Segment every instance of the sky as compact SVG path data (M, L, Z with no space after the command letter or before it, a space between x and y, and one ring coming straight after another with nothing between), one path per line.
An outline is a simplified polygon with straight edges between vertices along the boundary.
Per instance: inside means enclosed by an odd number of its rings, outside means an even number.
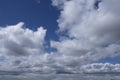
M54 8L56 7L51 6L52 1L50 0L15 0L11 1L5 0L1 0L0 3L0 26L3 26L17 24L19 22L23 22L25 23L25 27L29 28L33 30L35 30L40 26L44 26L45 29L49 29L49 31L47 31L47 35L46 38L47 40L54 39L56 40L57 39L56 36L55 31L58 27L57 28L57 23L56 21L58 17L59 13L59 11Z
M119 61L120 55L120 9L119 11L120 5L119 6L120 0L11 0L13 1L7 0L0 0L0 71L6 71L6 74L14 72L21 73L29 73L33 72L46 73L70 73L93 72L115 72L120 71L120 59Z

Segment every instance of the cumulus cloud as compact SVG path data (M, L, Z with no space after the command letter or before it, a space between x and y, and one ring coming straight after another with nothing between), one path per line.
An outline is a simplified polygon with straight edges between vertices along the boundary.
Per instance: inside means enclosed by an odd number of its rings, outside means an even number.
M107 72L105 73L116 72L120 72L120 64L116 64L106 63L93 63L91 64L83 65L81 68L81 72L88 73L104 73Z
M72 70L69 66L68 68L69 65L63 65L69 61L65 61L65 62L61 59L65 59L63 55L62 57L62 54L47 53L47 51L45 51L45 45L44 47L46 33L47 29L46 31L43 27L40 27L35 31L29 29L25 27L23 22L19 22L19 23L15 25L11 25L4 27L0 27L0 61L0 75L4 75L7 74L12 75L16 75L24 73L52 73L50 72L57 73L72 72ZM71 64L70 62L69 64Z
M117 8L120 8L119 4L120 2L119 0L62 0L64 1L58 0L51 0L53 1L53 5L59 8L60 8L61 12L59 13L61 13L58 20L57 20L59 28L58 32L61 34L61 33L64 35L60 35L60 40L58 41L51 41L51 45L52 47L57 49L57 53L61 54L65 57L67 58L62 61L68 61L68 65L70 62L74 62L76 65L77 67L78 63L80 65L88 63L91 63L92 61L96 61L102 58L109 57L113 57L119 55L120 55L120 22L119 24L120 18L120 13L119 15L120 10Z
M0 41L1 45L0 47L1 49L1 53L4 53L9 55L13 55L16 56L14 55L20 56L32 54L42 54L43 50L42 47L43 49L44 38L46 33L46 29L45 31L42 27L38 28L38 30L34 32L34 31L31 30L26 28L27 29L23 28L24 23L20 22L22 23L19 23L16 25L9 26L5 27L1 27L0 30L0 37L1 37Z
M17 67L23 66L25 67L27 65L29 67L30 63L32 65L38 62L38 59L42 57L43 53L45 56L44 45L45 40L44 39L46 35L46 30L41 27L38 28L37 31L29 30L31 29L25 28L25 27L23 22L21 22L15 25L12 25L4 27L0 27L0 45L1 43L0 48L0 70L11 70ZM23 63L27 63L25 64Z

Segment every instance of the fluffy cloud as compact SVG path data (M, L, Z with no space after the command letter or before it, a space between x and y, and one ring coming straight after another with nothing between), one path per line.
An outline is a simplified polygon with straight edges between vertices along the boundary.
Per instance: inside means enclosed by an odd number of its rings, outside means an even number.
M17 67L24 66L24 67L26 66L30 67L35 64L39 62L38 59L42 57L44 53L45 56L44 45L44 41L45 43L44 39L46 35L46 30L41 27L38 28L37 31L34 31L24 27L24 23L22 22L21 22L16 25L12 25L4 27L0 27L0 45L1 43L0 48L0 70L5 70L9 69L9 70Z
M116 72L120 72L120 64L116 64L106 63L93 63L91 64L83 65L81 68L81 72L90 73L104 73L107 72L105 73Z
M2 53L4 53L9 55L13 55L16 56L14 55L20 56L32 54L41 54L43 51L42 47L43 49L44 38L46 33L46 29L45 31L42 27L38 28L38 30L34 32L34 31L31 30L26 28L27 29L23 28L24 23L20 22L22 23L19 23L16 25L9 26L5 27L1 27L0 30L0 39L1 37L0 41L1 45L0 44L1 52Z
M92 62L92 61L96 61L102 58L108 57L113 57L119 55L120 55L120 22L119 24L120 18L120 13L119 15L120 10L118 8L120 7L119 5L120 1L118 0L62 0L64 1L58 0L51 0L53 1L53 5L58 7L61 11L61 15L60 15L58 20L57 21L59 26L59 30L57 31L61 34L62 32L62 35L60 35L60 40L58 41L51 41L51 45L52 47L57 49L57 53L61 54L67 59L63 59L64 63L66 61L68 61L68 65L71 62L76 63L70 66L76 65L76 67L79 63L79 65Z
M49 73L53 72L54 73L66 72L70 72L74 71L69 67L69 65L65 65L66 62L68 64L68 61L65 61L65 62L61 59L67 59L61 54L47 53L47 51L45 51L45 47L44 45L45 41L44 39L46 35L46 30L42 28L44 27L40 27L35 31L31 30L25 27L23 22L21 22L15 25L11 25L4 27L0 27L0 61L0 74L10 74L12 75L26 73ZM69 64L71 64L70 62Z

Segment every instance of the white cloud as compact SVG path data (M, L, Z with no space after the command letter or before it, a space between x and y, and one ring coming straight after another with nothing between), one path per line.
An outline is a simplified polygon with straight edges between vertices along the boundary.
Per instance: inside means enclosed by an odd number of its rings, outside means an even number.
M107 73L114 72L120 72L120 64L116 64L106 63L94 63L90 64L84 65L81 67L81 71L87 73L97 73L95 72L100 73L109 72Z
M59 8L59 7L63 9L59 9L61 10L59 19L57 20L58 22L59 28L59 32L63 34L64 35L60 36L60 40L58 41L51 41L51 46L57 49L57 53L64 55L68 60L68 63L72 62L76 63L76 67L79 64L91 63L92 61L96 61L102 58L108 57L113 57L119 55L120 55L120 26L119 20L120 22L120 13L119 15L120 10L117 8L120 8L120 4L119 6L120 1L118 0L101 0L103 1L98 4L98 9L95 9L95 0L65 0L61 2L60 0L53 0L53 4ZM62 4L62 8L60 5L56 4L58 3ZM63 62L65 61L63 58Z
M68 62L67 60L64 63L62 59L67 59L62 56L62 54L58 55L53 53L47 53L47 51L45 51L45 47L44 45L45 41L44 39L46 35L46 30L41 27L38 28L37 31L34 31L24 27L24 23L22 22L19 23L15 25L11 25L4 27L0 27L0 61L0 71L5 71L6 74L11 74L16 72L17 73L21 73L22 70L22 73L36 72L41 73L52 73L50 72L56 73L60 71L64 71L63 72L67 71L71 72L72 70L71 68L67 67L68 66L63 64L66 63L68 64Z
M34 31L24 27L24 23L22 22L21 22L16 25L12 25L4 27L0 27L0 45L1 43L0 48L0 66L1 64L0 70L9 70L7 69L12 70L14 68L27 65L28 67L30 63L31 65L30 64L30 68L32 64L33 66L34 64L39 62L38 59L42 57L44 53L45 56L44 45L45 40L44 39L46 35L46 30L41 27L38 28L37 31ZM27 62L26 63L26 64L23 63ZM11 69L10 67L11 65ZM25 65L22 65L23 64Z
M23 24L25 23L20 22L22 23L19 23L16 25L9 26L5 27L1 27L0 30L0 38L1 36L0 43L1 43L0 47L2 52L0 53L4 53L10 55L8 54L13 55L15 55L20 56L18 55L24 56L22 55L37 54L42 54L43 50L44 38L46 34L46 29L45 31L42 27L38 28L38 30L37 31L33 31L27 28L25 28L27 29L23 28Z

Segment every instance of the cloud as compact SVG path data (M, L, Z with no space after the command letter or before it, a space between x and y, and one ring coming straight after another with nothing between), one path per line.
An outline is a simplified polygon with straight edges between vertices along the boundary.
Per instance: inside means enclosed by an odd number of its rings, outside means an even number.
M120 72L120 64L116 64L106 63L93 63L91 64L84 65L81 67L81 71L85 73L106 73L104 72L108 73L115 72Z
M1 45L0 47L2 52L0 53L4 53L6 54L16 56L14 55L20 56L32 54L42 54L43 50L44 38L46 34L46 30L45 30L41 27L37 29L39 30L35 31L35 32L29 29L25 28L23 28L24 23L21 22L16 25L9 26L5 27L1 27L0 30L0 35L1 39L0 41Z
M62 75L54 74L35 74L37 75L31 74L27 75L23 74L25 75L22 75L18 76L20 75L14 76L9 76L11 75L6 76L2 77L4 76L0 76L0 79L3 80L9 80L7 79L14 80L21 80L19 79L26 80L80 80L78 79L85 80L119 80L120 78L120 76L118 75L114 75L116 76L112 75L105 75L103 76L102 74L101 76L99 75L100 76L96 75L98 76L94 75L90 76L92 75L87 75L73 74L63 74L65 75L61 74Z
M47 53L47 51L45 51L45 44L44 46L45 41L46 31L43 27L39 27L36 31L31 30L25 27L23 22L19 22L19 23L15 25L11 25L4 27L0 27L0 61L0 75L21 75L23 73L52 73L58 73L62 71L64 73L69 71L69 72L73 71L66 67L68 66L63 65L64 62L60 60L64 59L65 58L61 55L59 55L52 53Z
M34 0L39 4L42 2L39 0Z
M60 8L61 12L59 13L61 13L58 20L57 20L59 28L58 33L62 34L64 35L58 35L60 36L60 40L58 41L51 41L51 45L52 47L57 49L57 52L55 52L62 55L67 59L63 59L63 62L68 62L64 64L68 64L72 67L74 65L79 66L84 64L94 62L92 61L97 61L102 58L109 57L113 57L119 55L120 55L120 22L119 24L120 18L120 13L119 15L120 10L118 8L120 7L119 5L120 1L118 0L100 0L96 2L96 0L62 0L64 1L58 0L51 0L53 1L53 5L59 8Z
M15 68L22 66L27 66L31 67L31 65L33 65L37 62L38 62L37 60L42 57L43 53L45 56L44 45L45 41L44 39L46 35L46 30L41 27L38 28L37 31L29 30L31 29L25 28L25 27L23 22L19 22L18 24L14 25L12 25L4 27L0 27L0 45L1 43L0 48L0 70L13 70L11 69L15 70Z

